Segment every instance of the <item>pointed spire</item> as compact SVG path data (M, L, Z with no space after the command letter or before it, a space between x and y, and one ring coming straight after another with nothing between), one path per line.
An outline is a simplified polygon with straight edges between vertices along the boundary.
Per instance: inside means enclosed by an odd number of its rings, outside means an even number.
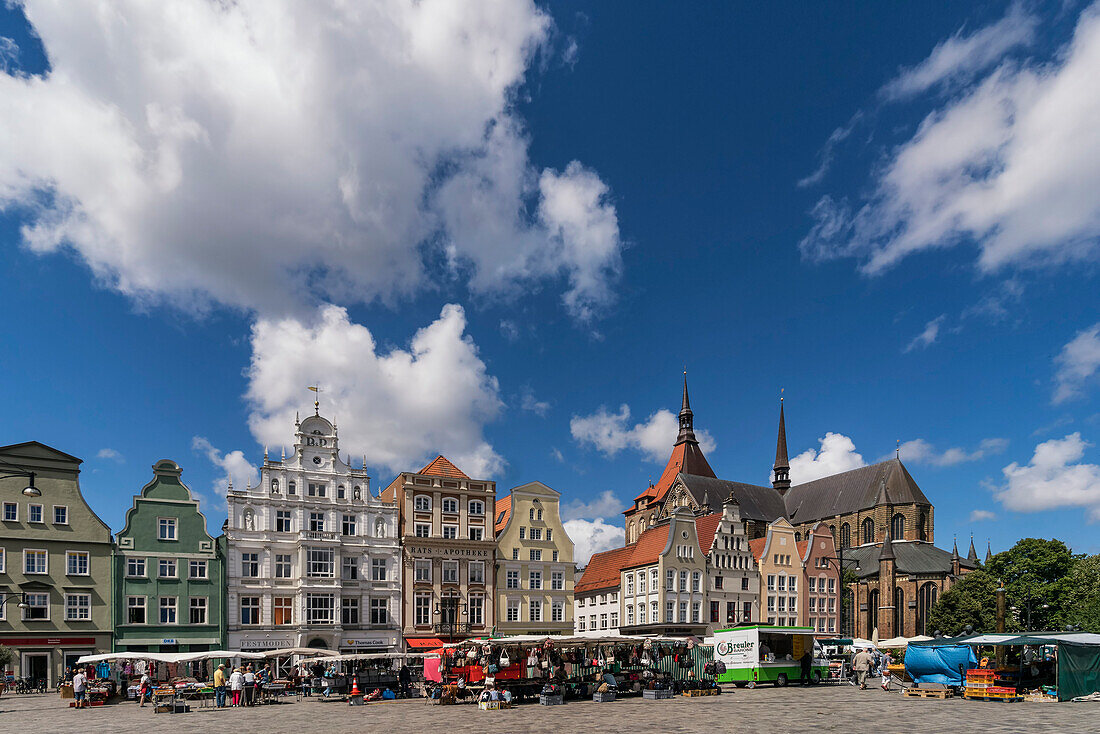
M896 560L889 529L888 528L881 548L879 557L879 561L888 560Z
M682 408L679 414L679 433L676 441L676 445L683 443L698 443L693 430L693 413L690 407L687 380L687 373L685 367L684 374Z
M285 446L281 446L281 461L285 462L286 457Z
M789 464L785 426L785 418L784 401L782 388L780 401L781 405L775 462L773 466L773 487L781 492L785 492L791 485L789 473Z
M978 561L979 558L976 550L974 544L973 535L971 532L970 544L967 559L971 561Z
M985 558L985 563L988 564L992 559L991 543L987 539L987 552Z
M957 546L957 536L955 536L953 543L953 549L952 553L951 558L953 562L959 560L959 556Z

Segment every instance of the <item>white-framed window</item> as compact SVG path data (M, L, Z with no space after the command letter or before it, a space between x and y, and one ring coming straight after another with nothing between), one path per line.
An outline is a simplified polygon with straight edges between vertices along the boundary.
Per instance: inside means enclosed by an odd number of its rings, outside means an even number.
M519 570L508 570L506 573L506 589L519 589Z
M484 584L484 562L478 561L472 561L468 563L468 569L469 583L474 584Z
M777 600L777 608L780 613L786 612L786 597L780 596Z
M342 573L341 578L344 580L358 580L358 559L352 556L344 556L342 559Z
M808 610L811 614L817 612L816 597L810 597L808 601Z
M671 601L666 601L666 608L665 623L674 623L675 606L675 602Z
M17 503L11 502L3 502L3 520L7 522L13 522L18 521L18 507Z
M34 549L24 549L24 574L48 574L48 555L46 550Z
M334 555L334 550L330 548L310 548L308 551L308 561L307 576L314 578L334 578L334 570L335 566Z
M552 528L547 528L546 531L546 538L547 542L552 542Z
M27 600L28 607L22 611L22 619L26 621L48 621L50 617L49 593L27 593Z
M276 554L274 557L274 574L275 578L291 578L291 554Z
M767 598L767 611L771 612L775 610L775 597L770 595Z
M306 600L307 624L334 624L335 620L334 616L335 612L335 594L313 593L307 593Z
M555 571L551 573L551 590L564 590L564 573L559 571Z
M484 529L480 526L471 526L468 528L469 532L469 539L475 541L479 541L483 540L484 536Z
M344 625L358 625L360 618L360 599L353 597L343 597L341 600L341 623Z
M692 572L692 592L701 592L701 572L697 571Z
M697 602L692 602L692 622L697 623L701 622L701 603L696 601Z
M542 528L531 527L530 539L534 541L542 541Z
M679 575L679 592L688 592L688 577L689 575L687 570L680 570Z
M834 594L836 587L836 582L835 578L828 578L828 594Z
M1 547L0 548L0 573L6 573L6 549ZM5 605L0 604L0 610Z
M346 499L346 488L342 485L337 485L337 499Z
M43 506L40 504L28 504L28 522L37 524L44 523L43 514Z
M679 604L679 614L678 621L681 623L686 623L688 620L687 611L688 603L685 601L680 601Z
M517 599L510 599L507 601L506 614L506 621L511 622L518 622L520 619L520 610L521 602Z
M666 569L666 591L675 591L675 585L676 573L675 569Z
M453 514L458 513L458 500L452 497L446 497L442 499L442 513Z
M311 512L309 519L309 530L312 532L324 532L325 528L325 520L324 513L320 512Z
M542 572L533 570L529 572L529 589L542 589Z
M429 626L431 622L432 609L431 604L431 594L420 593L415 595L414 608L414 622L416 626Z
M469 514L475 516L483 516L485 506L483 501L479 500L471 500L469 503Z
M275 532L291 532L291 512L288 510L276 510L275 515Z
M577 629L582 632L586 631L586 622L584 617L578 617L577 622Z
M797 577L791 575L788 579L788 592L797 592Z
M529 621L534 622L542 622L542 604L541 600L533 599L529 603L528 610L529 608Z
M638 618L638 624L641 625L647 624L647 606L645 602L639 603L637 608Z
M158 560L158 578L178 578L177 562L176 559L162 559L164 558Z
M189 602L189 623L195 625L203 625L207 623L207 619L208 601L206 597L190 597Z
M767 590L774 591L776 587L776 579L775 575L769 574L767 577L766 586L767 584Z
M388 623L389 616L388 613L388 600L385 598L370 598L370 623L374 625L383 625Z
M388 568L387 559L383 558L373 558L371 561L372 577L372 581L386 581L388 578Z
M626 608L626 622L627 626L631 626L634 624L635 612L633 604L628 604Z
M275 597L273 600L273 608L274 624L278 626L281 625L289 625L293 624L293 597Z
M458 583L458 572L459 566L458 561L442 561L442 583Z
M260 624L260 598L253 596L240 597L240 615L242 625L256 625Z
M69 621L86 621L91 619L91 595L88 593L69 593L65 595L65 619Z
M162 541L177 541L177 519L162 517L158 519L158 539Z
M430 583L432 580L432 565L430 560L416 560L414 569L416 582L421 582Z
M468 607L468 621L471 626L479 627L484 625L484 597L479 594L473 594L469 596Z
M147 618L146 612L147 608L147 600L145 596L128 596L126 600L127 616L127 622L130 624L146 624Z
M174 596L167 596L159 598L160 620L160 624L178 624L177 613L178 598Z
M66 575L71 576L85 576L90 575L90 556L88 551L66 551Z
M353 515L342 515L342 536L356 536L357 526L356 517Z
M541 549L530 549L530 561L542 561Z
M655 599L651 604L652 619L653 623L658 623L660 619L659 616L659 607L658 603Z
M808 581L808 589L809 593L816 593L816 580L814 577L810 577Z
M415 537L424 538L430 537L431 533L431 525L426 523L415 523Z
M777 589L782 592L786 590L786 581L787 577L783 574L779 574L778 579Z
M551 622L564 622L564 614L565 602L556 600L551 603Z
M326 485L322 483L307 483L307 493L309 497L326 497Z
M288 487L287 491L288 495L296 495L296 484L293 480L288 482Z
M193 559L189 561L189 579L204 580L208 578L208 564L206 560L199 560Z
M442 537L445 539L456 539L458 536L458 524L444 524L442 527Z
M629 597L634 595L634 577L633 573L627 573L626 578L626 593Z
M512 560L517 561L519 560L519 554L520 552L519 548L513 548L512 551Z
M644 570L638 572L638 590L639 594L645 594L647 591L647 574Z
M61 505L53 505L53 523L57 525L68 525L68 510L67 506Z
M618 628L619 624L619 616L617 611L610 612L610 624L611 628Z
M430 496L426 495L416 495L414 499L414 511L425 512L430 511L432 506L432 500Z

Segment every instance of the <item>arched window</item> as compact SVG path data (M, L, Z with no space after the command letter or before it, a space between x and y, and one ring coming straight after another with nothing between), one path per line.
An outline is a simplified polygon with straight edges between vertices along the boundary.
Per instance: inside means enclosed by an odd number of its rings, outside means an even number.
M896 513L891 520L891 531L890 531L892 540L904 540L905 526L905 517L900 513Z
M875 529L874 522L871 518L867 518L862 522L861 527L862 543L865 544L873 543L875 540Z
M442 511L445 513L458 513L458 501L454 498L447 497L442 500Z
M337 490L337 499L346 499L346 491L344 485L338 485Z
M426 495L417 495L414 500L414 509L417 511L431 511L432 502L431 497Z
M837 542L837 530L835 525L830 525L829 530L833 540L834 544Z
M469 514L472 515L479 516L484 515L484 503L480 500L471 500L469 503Z
M878 625L879 593L879 589L871 589L868 595L867 610L866 616L867 622L865 634L869 639L873 634Z
M293 480L288 483L288 495L296 495L296 484Z
M840 546L843 548L847 548L851 547L851 528L849 523L846 522L841 525L840 534Z
M928 624L929 614L931 609L937 601L938 590L934 582L927 582L918 589L917 598L917 606L916 633L920 635L928 635Z
M801 532L797 531L795 533L795 537L796 543L801 542L802 538L802 536Z
M927 511L922 510L919 516L918 525L918 539L924 541L928 541L927 522Z
M893 636L902 636L905 634L903 629L904 611L905 602L903 589L900 587L895 587L894 593L893 612Z

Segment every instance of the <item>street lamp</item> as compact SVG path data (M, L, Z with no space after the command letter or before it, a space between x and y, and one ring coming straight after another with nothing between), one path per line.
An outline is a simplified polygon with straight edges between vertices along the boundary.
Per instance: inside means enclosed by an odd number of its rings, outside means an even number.
M29 604L27 600L27 596L25 592L11 592L7 593L0 593L0 606L2 606L13 599L19 599L18 608L21 610L25 610L29 608Z
M467 605L461 602L460 596L450 595L441 597L435 606L434 613L442 619L439 627L449 629L449 637L453 639L458 625L458 617L460 608L463 615L467 614Z
M15 477L26 477L29 479L28 484L22 491L22 495L33 498L41 496L41 490L35 486L35 472L29 470L19 466L0 461L0 471L6 472L0 475L0 479Z
M851 559L845 560L843 552L844 548L843 544L837 546L837 557L824 557L828 563L835 564L839 571L840 600L838 612L838 634L844 635L844 620L845 587L843 574L846 563L854 564L853 570L857 572L862 570L860 565L858 559Z
M1026 631L1032 631L1032 618L1033 602L1037 600L1034 598L1028 598L1025 603L1025 609L1027 617L1027 627ZM1049 604L1045 603L1038 606L1039 609L1049 609ZM1010 610L1017 613L1020 609L1015 605L1010 607Z

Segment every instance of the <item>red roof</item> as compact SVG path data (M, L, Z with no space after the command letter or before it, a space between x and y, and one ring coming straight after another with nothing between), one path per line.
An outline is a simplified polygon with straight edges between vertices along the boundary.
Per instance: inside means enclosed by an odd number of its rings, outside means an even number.
M711 550L716 532L722 517L722 513L719 512L696 518L696 530L701 550L706 556Z
M671 456L657 484L649 487L634 500L648 499L648 503L660 502L671 487L677 475L683 473L715 478L715 475L697 443L686 441L674 446Z
M630 568L655 563L667 545L670 522L650 528L641 534L637 542L632 546L634 550L622 568Z
M585 569L580 579L576 581L574 590L575 594L611 588L617 588L620 584L620 571L626 561L634 550L636 544L594 554Z
M512 496L510 494L502 498L497 499L495 503L494 520L494 535L499 534L507 524L510 516L512 504Z
M460 470L451 462L440 454L421 470L418 474L460 479L470 479L467 475Z
M760 537L749 541L750 548L754 556L757 561L761 560L763 556L766 541L766 537Z

